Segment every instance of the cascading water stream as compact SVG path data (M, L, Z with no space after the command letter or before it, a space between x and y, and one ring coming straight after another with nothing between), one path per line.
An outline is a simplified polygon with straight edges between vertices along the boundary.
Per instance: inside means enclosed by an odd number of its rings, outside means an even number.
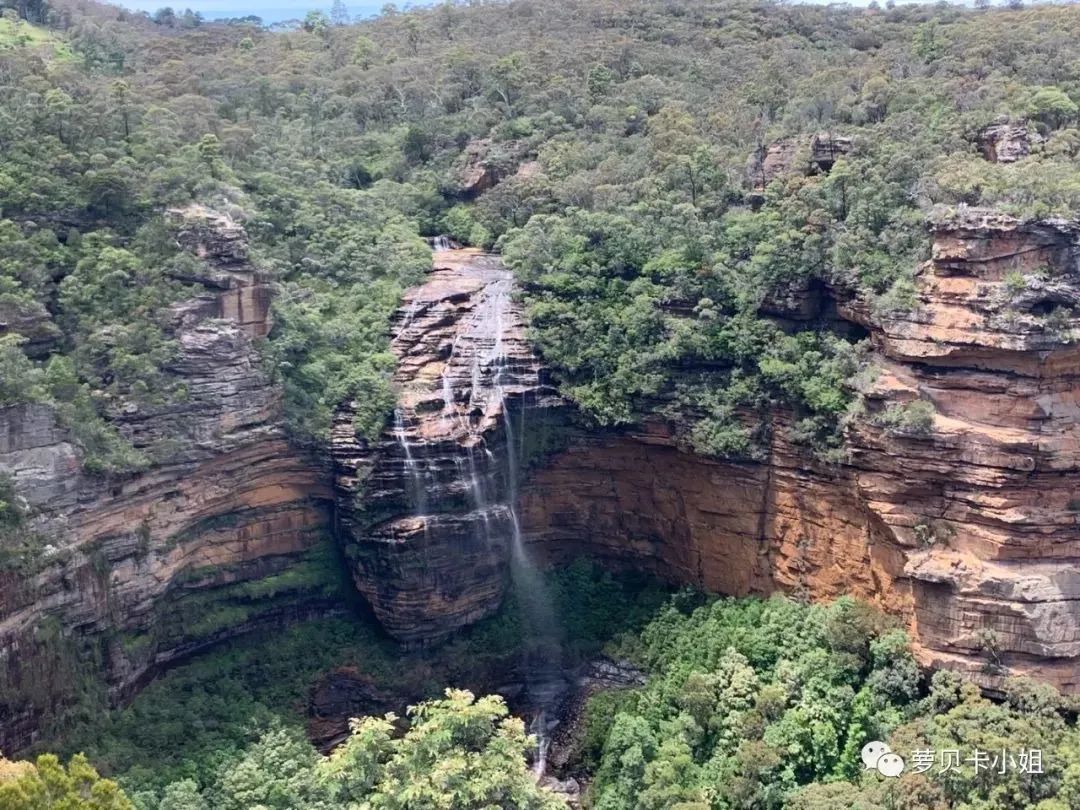
M467 268L479 282L473 309L458 325L446 350L441 374L431 392L442 403L438 433L456 445L454 464L457 476L456 489L471 503L474 531L493 550L497 540L507 542L512 588L522 612L526 642L524 660L525 704L533 719L529 730L539 740L533 767L538 777L544 775L554 713L568 687L562 665L559 625L538 565L531 559L523 537L518 510L520 464L525 451L524 414L521 392L536 386L517 375L533 373L516 367L506 340L507 329L518 328L512 321L512 276L490 257L472 256ZM418 459L431 452L410 445L409 414L403 408L395 412L394 433L401 448L410 500L419 515L428 509L425 473ZM431 242L435 251L453 248L453 244L438 237ZM504 444L497 447L490 441L501 433ZM411 319L408 312L401 326L407 328Z
M548 749L550 744L548 713L556 707L566 688L562 663L559 624L539 568L532 559L525 544L518 513L519 469L524 449L524 406L519 409L522 415L520 446L516 439L512 411L504 387L504 376L510 364L503 340L503 315L509 302L510 287L508 279L496 292L496 337L490 359L490 367L493 371L492 396L502 413L505 433L507 501L511 522L511 572L514 588L524 610L527 631L533 644L526 652L525 668L526 690L537 711L529 731L537 737L538 746L533 768L536 777L542 777L546 771Z
M421 468L421 463L414 457L405 424L402 408L395 408L394 415L394 434L397 441L402 450L402 456L406 474L405 478L409 502L415 515L427 515L427 485L426 474Z

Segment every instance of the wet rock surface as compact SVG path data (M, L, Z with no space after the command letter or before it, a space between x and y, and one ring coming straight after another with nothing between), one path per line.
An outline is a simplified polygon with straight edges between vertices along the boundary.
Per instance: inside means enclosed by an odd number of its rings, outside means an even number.
M425 284L407 293L394 328L392 349L399 361L394 380L399 403L393 424L373 447L357 438L348 406L336 418L333 435L339 537L354 565L354 581L386 629L405 643L429 643L497 610L507 588L514 517L511 499L511 458L519 448L508 446L507 417L528 425L536 413L561 405L526 339L521 308L512 296L512 278L498 259L474 251L436 252L433 270Z

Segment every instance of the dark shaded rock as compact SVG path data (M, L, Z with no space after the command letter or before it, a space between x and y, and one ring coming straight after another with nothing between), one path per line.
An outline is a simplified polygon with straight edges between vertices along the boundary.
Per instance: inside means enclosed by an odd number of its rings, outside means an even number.
M370 716L382 716L391 712L400 712L407 701L400 696L392 696L379 689L369 677L352 667L342 667L328 673L313 687L308 709L308 735L314 745L324 752L328 752L345 740L350 733L349 720Z

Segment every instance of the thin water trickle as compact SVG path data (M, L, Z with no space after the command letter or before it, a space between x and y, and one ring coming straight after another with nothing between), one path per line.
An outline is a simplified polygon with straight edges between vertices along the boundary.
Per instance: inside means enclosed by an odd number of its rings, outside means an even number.
M527 705L534 711L530 731L539 740L533 770L542 777L546 768L552 720L565 691L558 620L539 568L531 558L523 536L518 507L520 465L525 446L522 390L504 332L511 324L512 276L492 261L480 257L468 267L483 282L471 313L456 329L441 373L442 425L459 445L453 468L458 478L457 489L472 503L478 537L491 546L500 536L508 541L511 585L523 615L526 653L523 663ZM410 442L404 413L395 412L395 434L401 446L412 503L421 514L426 510L426 481ZM435 251L454 247L443 236L431 240ZM501 427L503 445L491 443Z
M402 450L402 454L405 471L405 478L408 498L414 514L424 516L427 512L427 473L422 467L422 463L414 457L405 424L404 414L401 408L396 408L394 412L394 435Z
M533 768L537 778L544 776L550 739L547 718L548 711L556 708L565 690L562 667L559 624L539 567L533 561L525 544L518 511L520 453L524 440L524 407L519 408L522 414L522 445L517 445L511 407L503 386L505 373L510 361L501 338L502 323L500 310L499 338L493 347L494 376L493 385L495 396L501 407L505 433L507 498L511 524L511 572L513 584L525 614L526 628L531 647L526 653L526 687L530 701L538 710L530 731L537 737L537 750ZM499 293L509 301L509 288Z
M532 769L535 776L539 779L545 775L547 764L547 756L550 745L550 739L547 733L546 724L546 712L542 708L530 726L530 734L536 736L538 742L536 757Z

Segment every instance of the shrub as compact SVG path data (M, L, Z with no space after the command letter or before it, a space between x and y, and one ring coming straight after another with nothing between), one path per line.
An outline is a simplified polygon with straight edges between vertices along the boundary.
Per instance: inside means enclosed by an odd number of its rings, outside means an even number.
M906 403L893 403L887 406L885 410L874 417L874 423L883 428L887 435L923 438L929 437L933 432L934 419L936 412L932 403L925 400L917 400Z

